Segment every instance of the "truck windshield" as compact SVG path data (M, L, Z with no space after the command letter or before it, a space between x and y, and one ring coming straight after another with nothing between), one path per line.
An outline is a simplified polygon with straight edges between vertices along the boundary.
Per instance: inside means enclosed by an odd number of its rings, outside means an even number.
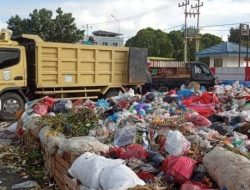
M2 69L13 66L19 63L20 59L20 51L19 49L9 48L0 48L0 69Z
M210 72L208 68L204 65L201 65L201 67L204 73L209 74L210 74Z

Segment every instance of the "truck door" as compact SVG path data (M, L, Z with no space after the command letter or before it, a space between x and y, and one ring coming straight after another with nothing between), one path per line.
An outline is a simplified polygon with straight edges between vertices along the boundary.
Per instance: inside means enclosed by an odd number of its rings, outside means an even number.
M26 63L26 58L24 54L24 47L0 47L0 94L1 92L0 99L0 118L3 120L15 120L15 113L20 110L24 110L24 100L21 94L19 93L26 84L26 68L25 61Z
M23 71L25 70L24 61L25 58L22 53L21 54L22 49L13 47L1 47L0 50L0 91L1 91L5 88L9 88L24 87L25 85L25 81L26 73Z
M192 75L190 81L194 81L199 83L204 86L209 87L215 86L214 85L215 79L213 75L209 69L205 64L194 64L191 66L192 70Z

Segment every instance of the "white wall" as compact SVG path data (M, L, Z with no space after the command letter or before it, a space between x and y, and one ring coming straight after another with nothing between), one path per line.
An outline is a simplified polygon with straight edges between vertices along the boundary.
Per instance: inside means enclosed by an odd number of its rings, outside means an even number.
M238 64L239 60L237 56L225 56L227 57L223 57L223 67L238 67ZM220 57L210 57L210 61L209 64L210 62L209 66L211 67L214 67L214 59L217 58L222 58ZM244 58L245 57L241 57L241 67L245 67Z
M227 56L229 57L223 57L223 67L238 67L239 65L239 58L237 57L231 57ZM240 64L241 67L244 67L244 57L241 57Z

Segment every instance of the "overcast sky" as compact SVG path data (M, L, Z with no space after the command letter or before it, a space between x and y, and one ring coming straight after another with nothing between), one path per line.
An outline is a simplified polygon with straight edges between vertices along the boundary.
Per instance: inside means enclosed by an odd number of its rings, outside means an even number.
M89 35L92 31L99 30L104 30L118 32L120 22L120 31L124 36L125 40L135 35L141 28L152 27L156 29L161 29L167 32L180 29L184 22L184 9L178 7L178 3L183 2L179 0L43 0L39 1L35 0L0 0L0 28L6 27L6 21L13 15L17 14L23 18L28 16L30 12L34 9L46 8L54 11L61 6L64 12L71 12L76 19L76 23L79 28L82 28L89 24ZM238 24L232 25L211 27L211 25L218 25L240 23L250 22L250 0L203 0L204 5L201 9L200 26L207 26L205 27L201 27L201 33L211 33L223 37L223 40L227 40L228 30L232 27L238 26ZM196 21L193 17L188 19L188 26L194 26ZM190 0L190 4L195 5L198 0ZM119 23L111 16L112 14L118 19Z

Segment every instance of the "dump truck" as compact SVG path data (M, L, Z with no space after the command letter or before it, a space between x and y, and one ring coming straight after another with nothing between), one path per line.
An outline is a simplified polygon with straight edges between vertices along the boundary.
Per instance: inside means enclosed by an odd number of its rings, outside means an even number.
M192 62L194 63L186 63L185 66L161 66L151 65L149 68L150 71L152 76L152 88L156 90L162 91L166 91L169 89L177 88L184 84L187 85L191 82L196 82L205 87L208 89L214 86L217 82L215 77L206 64L202 63Z
M25 34L11 38L12 32L8 30L1 30L0 35L0 115L1 120L11 120L15 118L15 113L19 110L23 110L26 101L45 96L51 96L57 98L80 99L78 98L89 99L95 99L101 96L108 96L116 95L120 91L124 92L130 88L135 88L144 84L146 75L147 49L143 48L123 47L90 45L63 43L45 42L39 36Z

